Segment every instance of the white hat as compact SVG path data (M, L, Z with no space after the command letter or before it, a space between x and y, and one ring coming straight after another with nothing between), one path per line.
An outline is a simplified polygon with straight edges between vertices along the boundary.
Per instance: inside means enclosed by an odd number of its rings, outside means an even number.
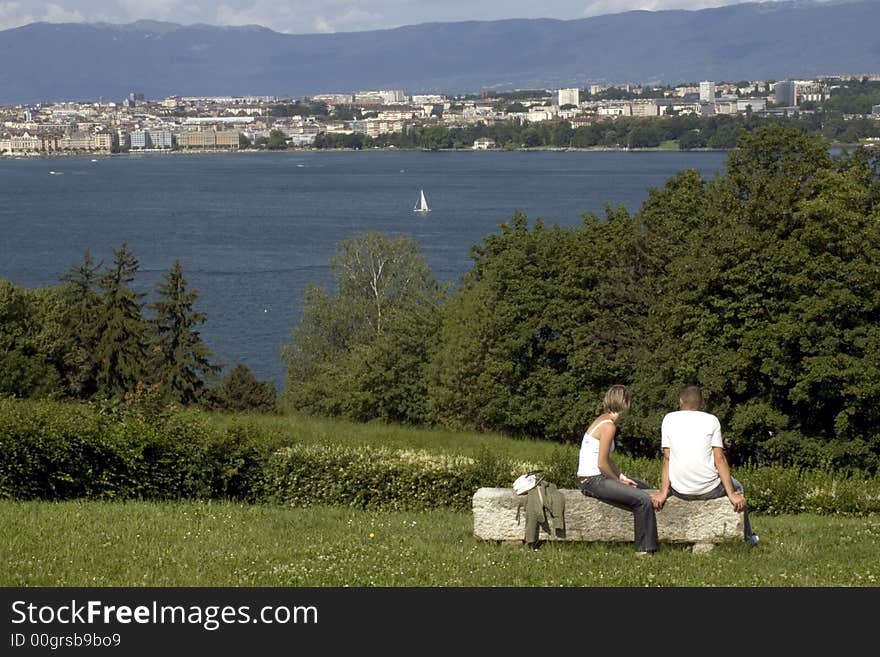
M541 471L535 471L524 474L518 477L513 483L513 489L516 495L522 495L526 493L537 486L541 478L537 474Z

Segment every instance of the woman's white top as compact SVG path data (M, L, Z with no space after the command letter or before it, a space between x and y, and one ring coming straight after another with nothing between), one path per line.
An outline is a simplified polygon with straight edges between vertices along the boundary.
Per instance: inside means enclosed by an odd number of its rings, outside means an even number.
M578 477L587 477L601 474L598 463L600 440L587 431L583 437L579 455L579 464L577 474ZM593 431L606 422L614 422L610 419L605 419L596 424L593 428ZM610 451L614 451L614 442L612 438L610 447Z

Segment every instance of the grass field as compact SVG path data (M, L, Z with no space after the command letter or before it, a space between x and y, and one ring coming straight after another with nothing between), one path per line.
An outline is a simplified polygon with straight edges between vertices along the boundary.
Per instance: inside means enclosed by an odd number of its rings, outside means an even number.
M472 456L487 448L500 457L516 459L546 459L560 448L560 444L550 441L511 438L500 434L469 431L456 431L439 428L424 428L382 423L359 423L336 418L319 418L287 412L279 415L205 413L201 415L213 427L224 430L235 424L256 427L262 436L271 436L273 444L279 447L295 444L335 444L360 445L398 449L426 449L442 453ZM577 460L576 446L569 444L568 447L574 449L573 464Z
M0 586L119 586L414 587L587 587L648 586L673 587L872 587L880 585L880 517L794 516L754 516L753 523L762 543L752 550L737 542L719 545L710 554L693 555L687 547L663 544L654 559L634 558L632 544L545 544L537 551L522 546L480 541L472 536L472 514L441 511L414 513L368 512L336 507L290 509L276 506L222 503L66 502L60 503L4 501L0 503Z

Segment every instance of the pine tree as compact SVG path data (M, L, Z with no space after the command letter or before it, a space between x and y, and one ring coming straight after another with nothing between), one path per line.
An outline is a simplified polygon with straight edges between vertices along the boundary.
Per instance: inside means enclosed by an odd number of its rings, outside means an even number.
M98 337L95 352L97 367L97 387L99 393L119 397L134 390L137 383L147 375L148 351L148 324L142 316L143 305L140 300L144 295L136 292L129 287L138 269L137 260L124 241L120 248L114 251L114 262L100 277L98 282L101 293L101 303L98 313Z
M97 291L98 272L103 262L95 263L89 250L86 250L82 262L71 267L60 279L63 284L62 293L64 303L63 320L65 329L73 344L64 367L68 390L76 397L90 397L96 390L96 367L95 354L98 336L98 328L96 320L101 301Z
M156 368L158 378L166 394L182 404L191 404L199 401L207 389L205 379L214 377L222 369L210 362L211 352L204 344L196 327L207 319L205 314L194 311L193 304L197 297L197 291L187 289L187 282L183 275L180 262L176 260L170 271L165 275L164 280L157 288L159 299L151 306L156 314L155 321L157 340L157 355L160 360Z
M252 411L268 413L275 410L277 394L272 381L261 381L257 380L250 368L242 363L237 363L233 368L223 379L222 383L212 391L212 401L215 409L234 412L245 412Z

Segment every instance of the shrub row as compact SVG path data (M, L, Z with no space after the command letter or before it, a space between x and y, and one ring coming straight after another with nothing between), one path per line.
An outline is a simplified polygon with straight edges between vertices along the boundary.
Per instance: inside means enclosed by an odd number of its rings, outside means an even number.
M263 474L265 455L254 436L244 427L235 425L222 432L212 432L198 413L177 412L147 416L134 409L114 404L61 404L49 402L2 400L0 404L0 498L59 500L77 498L110 499L165 499L222 497L252 501Z
M345 505L363 509L418 510L433 508L469 510L474 491L483 486L507 487L518 474L541 468L546 478L563 488L575 488L576 449L560 447L543 463L514 462L485 450L472 457L445 455L437 452L334 444L296 444L277 450L278 441L250 423L232 422L222 429L212 428L201 414L182 411L145 414L137 409L113 404L61 404L50 402L0 400L0 498L55 500L79 498L104 499L229 499L300 506L315 504ZM734 474L744 484L750 508L759 513L880 514L880 477L859 477L830 472L772 466L739 468ZM659 481L659 460L620 456L618 462L624 471L655 483Z
M269 461L264 482L266 499L278 503L302 506L313 504L337 504L366 509L418 510L441 507L469 511L474 492L482 486L511 486L511 464L484 451L477 458L449 456L423 451L332 445L304 445L278 450Z

